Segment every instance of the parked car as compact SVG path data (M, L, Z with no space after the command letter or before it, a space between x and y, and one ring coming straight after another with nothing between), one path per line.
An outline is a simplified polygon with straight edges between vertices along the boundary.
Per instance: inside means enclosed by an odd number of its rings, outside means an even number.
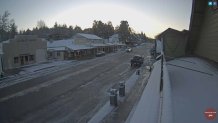
M105 55L105 52L104 51L100 51L96 53L96 57L100 57Z
M131 49L130 47L126 49L126 52L132 52L132 47Z
M131 61L131 67L140 67L144 62L144 58L143 57L139 55L135 55L131 60L130 63Z

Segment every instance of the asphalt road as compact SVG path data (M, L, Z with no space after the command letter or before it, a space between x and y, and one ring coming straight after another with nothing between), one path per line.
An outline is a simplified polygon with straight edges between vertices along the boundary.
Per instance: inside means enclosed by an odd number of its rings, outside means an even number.
M108 94L108 90L112 87L116 86L121 81L129 78L135 71L135 69L131 69L129 62L133 55L138 54L143 55L146 57L149 53L150 45L144 45L133 48L133 52L129 53L123 52L114 53L101 57L95 58L76 66L72 66L64 70L30 80L5 88L0 89L0 122L2 123L15 122L30 123L47 122L87 122L99 109L109 99Z

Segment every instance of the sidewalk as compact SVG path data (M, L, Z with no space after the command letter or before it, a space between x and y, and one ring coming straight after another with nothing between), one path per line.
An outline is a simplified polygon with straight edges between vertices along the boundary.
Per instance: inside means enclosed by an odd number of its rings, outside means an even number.
M141 73L140 75L136 75L136 71L130 78L127 79L125 83L126 89L126 96L124 97L119 97L119 94L118 97L118 107L111 106L109 102L109 100L89 121L89 123L124 123L128 117L129 114L132 110L134 106L137 102L144 88L147 83L147 80L150 74L145 68L146 67L142 67L141 69L140 67Z

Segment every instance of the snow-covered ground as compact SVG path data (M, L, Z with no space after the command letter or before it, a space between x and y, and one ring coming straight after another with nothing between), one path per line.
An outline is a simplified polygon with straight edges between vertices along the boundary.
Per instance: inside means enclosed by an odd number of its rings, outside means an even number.
M116 107L110 105L110 101L107 101L103 107L90 119L88 123L97 123L101 122L104 118L105 117L111 112L114 110L115 110ZM128 92L129 94L131 90L135 84L138 79L139 79L139 75L136 75L136 71L135 73L131 75L131 77L126 80L125 81L125 92L127 96ZM124 102L122 101L126 98L124 97L120 97L119 95L119 91L117 92L118 96L118 102ZM141 68L140 69L141 71Z
M46 69L59 66L62 65L68 64L72 62L76 62L77 61L69 60L53 60L55 61L51 61L47 63L38 64L32 65L28 67L23 67L21 71L20 70L19 74L26 74L34 72L41 71L45 69Z
M160 61L158 61L154 63L154 67L147 84L137 105L133 114L127 119L130 119L126 122L135 123L140 123L144 122L153 123L157 123L159 119L159 107L160 95L159 91L160 83L160 79L161 65Z
M79 61L71 60L65 60L61 61L51 61L46 63L36 64L26 66L22 67L19 73L17 74L11 75L6 77L2 80L0 82L0 88L3 88L17 83L25 81L42 76L44 76L57 71L65 69L69 67L75 66L81 63L77 62Z
M83 64L89 62L99 59L103 59L107 58L108 59L114 55L119 54L125 52L123 51L119 51L115 53L106 54L108 55L101 57L97 57L93 59L83 60L85 61L67 60L50 60L49 62L43 63L34 64L23 66L25 67L19 68L21 69L19 73L17 74L12 75L4 77L3 79L0 79L0 88L2 88L16 84L20 82L21 82L33 79L38 77L43 76L59 71L72 67Z

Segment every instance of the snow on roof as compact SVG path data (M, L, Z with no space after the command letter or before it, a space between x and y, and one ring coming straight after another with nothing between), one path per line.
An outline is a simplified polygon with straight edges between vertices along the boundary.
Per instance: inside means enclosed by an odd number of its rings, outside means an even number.
M63 40L51 41L53 42L49 41L47 43L47 47L64 47L70 45L74 44L73 43L73 40L71 39L66 39L68 40Z
M95 43L91 44L91 45L95 47L102 46L109 46L106 44Z
M218 100L217 96L218 92L218 70L213 66L209 64L201 59L195 58L179 58L181 59L177 59L170 61L167 62L167 67L169 72L169 76L171 81L172 94L172 99L173 119L174 119L173 123L183 123L187 122L192 123L204 123L209 122L205 116L204 117L204 112L209 108L214 108L212 109L218 110L218 106L217 104ZM218 122L218 118L213 119L215 120L211 120L211 122Z
M10 43L10 40L5 40L7 41L2 41L3 44L8 43Z
M90 49L94 48L94 47L83 45L78 45L75 44L67 46L69 48L75 50L86 49Z
M115 43L116 45L120 45L124 46L126 44L120 43Z
M114 35L110 36L110 38L115 38L113 37L117 38L120 36L117 34L112 34Z
M112 46L117 45L114 43L104 43L107 45L111 45Z
M63 51L67 49L64 47L48 47L47 50L52 51Z
M49 42L48 40L47 45L48 48L46 49L51 50L66 50L66 48L68 48L72 50L88 49L92 49L94 47L84 45L80 45L74 44L72 39L69 39L65 40L60 40Z
M92 34L78 33L76 33L88 39L92 39L97 40L103 39L97 36Z

